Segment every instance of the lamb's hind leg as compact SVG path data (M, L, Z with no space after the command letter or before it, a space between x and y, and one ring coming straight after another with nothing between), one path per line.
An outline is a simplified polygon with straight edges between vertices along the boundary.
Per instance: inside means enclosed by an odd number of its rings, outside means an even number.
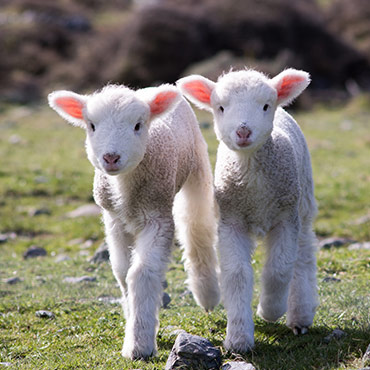
M303 334L307 332L309 326L312 324L318 302L317 295L316 266L316 239L312 227L311 222L307 222L302 228L299 237L299 246L297 258L294 268L294 273L290 288L288 301L287 326L291 328L295 334Z
M286 312L287 308L289 285L292 278L294 265L297 253L298 233L298 227L293 223L285 221L280 223L269 232L266 240L267 258L262 272L261 283L261 289L260 300L257 312L260 317L267 321L275 321L281 317Z
M206 310L211 310L219 303L220 295L217 274L216 270L217 266L217 256L215 250L216 229L217 225L214 206L213 189L211 179L204 176L203 178L191 177L177 196L175 202L174 213L178 236L180 242L184 250L184 259L185 269L188 274L188 285L192 292L197 303L202 306Z

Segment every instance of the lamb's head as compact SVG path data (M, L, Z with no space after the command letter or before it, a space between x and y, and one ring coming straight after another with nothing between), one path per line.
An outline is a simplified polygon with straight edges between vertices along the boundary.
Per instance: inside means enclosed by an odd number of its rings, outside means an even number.
M70 91L55 91L48 96L50 106L59 114L70 123L86 129L86 149L89 160L95 167L110 175L115 175L128 172L135 168L142 160L146 152L149 127L151 120L168 111L180 99L181 95L175 86L163 85L159 87L135 91L123 86L110 85L91 95L80 95Z
M214 115L215 131L218 139L223 141L231 150L251 152L257 149L266 142L272 131L275 112L277 107L287 105L307 87L310 81L308 73L292 69L287 69L275 77L270 79L263 74L254 70L233 71L221 76L216 83L199 75L193 75L180 79L177 83L182 93L191 101L201 108L211 111Z

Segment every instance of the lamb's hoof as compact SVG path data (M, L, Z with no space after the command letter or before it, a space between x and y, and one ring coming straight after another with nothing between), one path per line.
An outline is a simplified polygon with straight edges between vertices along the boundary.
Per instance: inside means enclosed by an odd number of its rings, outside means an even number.
M133 360L142 360L146 361L147 360L151 357L155 355L156 351L154 350L148 350L150 349L145 350L136 348L130 348L124 344L124 346L121 353L123 357Z
M249 352L253 349L254 345L254 338L247 335L242 335L237 338L233 339L229 338L226 338L224 345L225 349L229 352L243 354Z
M296 335L303 335L307 333L308 333L308 327L304 326L300 327L302 326L294 326L292 329L292 330L295 336Z

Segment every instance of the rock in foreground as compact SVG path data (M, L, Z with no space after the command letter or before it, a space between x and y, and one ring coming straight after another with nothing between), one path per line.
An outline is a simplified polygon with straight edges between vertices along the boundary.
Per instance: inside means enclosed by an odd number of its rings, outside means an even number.
M183 369L194 370L215 370L220 368L222 362L221 357L221 353L219 349L213 346L211 342L204 338L186 333L179 333L166 364L165 370Z

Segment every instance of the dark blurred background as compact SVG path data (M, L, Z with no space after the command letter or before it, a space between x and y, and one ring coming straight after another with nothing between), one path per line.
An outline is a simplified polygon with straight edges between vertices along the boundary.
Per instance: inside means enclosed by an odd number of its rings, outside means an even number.
M312 83L308 93L302 96L299 104L309 106L317 100L340 102L363 91L370 91L370 0L364 0L124 0L0 0L0 101L23 103L39 101L52 89L69 89L81 92L95 90L108 82L123 83L135 88L167 82L174 83L180 76L192 73L200 73L212 79L231 68L255 67L273 76L287 67L303 69L311 73Z

